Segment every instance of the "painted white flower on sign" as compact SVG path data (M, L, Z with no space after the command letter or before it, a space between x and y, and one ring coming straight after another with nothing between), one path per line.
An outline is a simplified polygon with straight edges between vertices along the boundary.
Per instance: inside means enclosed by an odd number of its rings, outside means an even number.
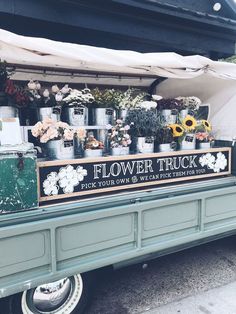
M83 166L78 166L75 170L73 166L69 165L68 166L60 168L59 172L52 172L48 175L46 180L43 182L44 194L47 195L54 195L58 194L59 190L59 188L62 188L64 194L72 193L74 192L74 188L79 185L80 182L83 181L85 176L87 176L87 170L82 167Z
M43 182L44 194L47 195L57 195L58 193L59 188L57 184L58 178L57 173L55 172L50 172L52 173L48 174L47 179Z
M225 156L222 152L218 152L216 157L210 153L205 154L200 157L199 161L202 167L207 166L210 170L211 168L214 172L218 173L222 170L226 170L225 169L227 166L227 160Z

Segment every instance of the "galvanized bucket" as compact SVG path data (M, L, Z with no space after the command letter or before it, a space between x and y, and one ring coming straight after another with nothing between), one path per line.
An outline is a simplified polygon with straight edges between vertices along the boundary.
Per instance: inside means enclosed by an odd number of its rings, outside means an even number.
M176 146L177 146L175 142L170 143L160 144L159 143L158 148L159 152L169 152L174 151L176 150Z
M0 106L0 118L2 119L13 118L18 117L18 109L12 106Z
M83 142L76 137L75 138L75 142L74 140L75 148L75 155L79 157L83 157L84 153L84 149Z
M193 134L189 133L191 134L186 134L184 139L180 144L180 150L192 150L196 149L196 141L195 134Z
M189 110L188 109L184 109L180 111L179 114L179 120L182 121L184 120L189 113Z
M43 108L39 108L39 118L41 122L47 118L53 119L51 120L55 121L60 121L60 119L61 109L57 107L41 107Z
M111 148L111 154L112 156L116 156L129 155L129 147L113 147L115 148Z
M103 151L102 149L85 149L84 152L84 157L87 158L91 158L102 157Z
M152 137L137 137L137 153L153 153L154 151L154 138Z
M112 108L93 108L92 111L92 116L93 125L103 126L109 124L113 125L114 124L115 116L115 110Z
M87 126L88 124L88 109L86 106L80 105L81 106L76 106L66 107L65 109L66 121L69 125L74 126Z
M164 123L167 124L175 124L177 119L177 115L172 113L174 112L173 111L168 109L163 110L161 112L161 116L163 120Z
M127 109L118 109L117 112L117 116L118 118L123 120L124 121L125 121L129 113L129 110Z
M66 159L74 159L74 145L73 140L71 141L65 141L62 139L58 140L50 140L47 144L47 152L50 159L61 159L59 160Z
M200 149L209 149L211 147L211 143L209 142L199 142L198 147Z

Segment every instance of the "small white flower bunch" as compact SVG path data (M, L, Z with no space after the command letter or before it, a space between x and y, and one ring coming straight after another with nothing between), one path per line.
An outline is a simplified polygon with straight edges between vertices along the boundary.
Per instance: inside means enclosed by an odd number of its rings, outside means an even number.
M154 109L157 107L157 103L154 101L144 101L140 103L139 106L141 109L149 110Z
M32 135L40 140L41 143L46 143L51 140L56 140L60 139L69 140L73 140L74 136L74 130L70 129L70 126L66 123L60 121L56 122L49 118L47 118L43 121L38 122L33 126L32 131Z
M130 145L131 143L131 139L129 134L128 133L130 126L128 125L124 125L124 123L121 119L117 119L116 121L116 125L114 126L110 125L110 124L106 126L106 128L108 131L108 136L110 143L111 148L120 147L126 147Z
M71 105L78 105L89 104L93 102L94 102L94 98L92 94L91 93L90 89L86 88L82 90L72 89L69 90L69 95L64 98L63 99L64 102L70 106Z
M41 87L41 84L37 81L30 80L27 85L29 93L29 98L31 102L35 101L35 100L37 101L41 99L40 91Z

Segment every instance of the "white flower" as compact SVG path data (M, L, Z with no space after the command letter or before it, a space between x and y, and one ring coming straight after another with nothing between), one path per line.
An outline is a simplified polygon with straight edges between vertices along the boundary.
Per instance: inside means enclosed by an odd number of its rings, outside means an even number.
M58 193L59 188L57 184L58 180L58 177L56 172L50 172L52 173L48 174L47 179L43 181L44 194L47 195L57 195Z
M163 97L159 95L152 95L152 99L156 101L158 101L162 99Z
M146 110L148 110L153 109L157 107L157 103L154 101L144 101L139 104L140 108L142 108Z
M39 90L41 89L41 85L37 80L36 85L36 89Z
M36 83L32 80L30 80L27 85L30 91L31 90L35 90L36 88Z
M58 102L62 101L63 98L63 94L60 92L58 92L55 96L55 100Z
M65 86L61 89L61 93L64 94L64 95L69 93L71 89L69 87L67 83L66 85L63 85Z
M84 176L87 176L87 170L82 167L83 166L78 166L76 170L78 178L79 181L83 181L84 180Z
M210 153L205 154L200 157L199 161L202 167L207 166L209 170L210 169L217 173L221 172L219 171L225 169L227 165L227 160L225 156L222 152L218 152L216 157Z
M57 85L53 85L51 88L52 92L56 94L57 93L60 91L59 87Z
M43 93L43 96L46 98L48 98L50 94L48 89L45 89Z

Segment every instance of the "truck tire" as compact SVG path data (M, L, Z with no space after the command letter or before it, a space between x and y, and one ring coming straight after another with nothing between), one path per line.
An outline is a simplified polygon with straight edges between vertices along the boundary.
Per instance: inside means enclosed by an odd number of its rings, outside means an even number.
M37 287L12 296L9 299L9 314L82 314L86 307L90 298L92 290L92 284L95 278L94 272L88 272L90 273L79 274L66 278L57 281L52 283L42 285Z

